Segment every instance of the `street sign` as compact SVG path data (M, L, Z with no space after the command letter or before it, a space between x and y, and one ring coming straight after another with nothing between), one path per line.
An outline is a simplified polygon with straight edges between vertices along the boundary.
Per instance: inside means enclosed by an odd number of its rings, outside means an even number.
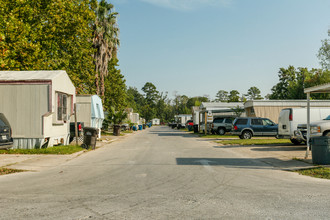
M212 123L213 121L213 116L212 112L209 111L207 117L207 121L208 123Z

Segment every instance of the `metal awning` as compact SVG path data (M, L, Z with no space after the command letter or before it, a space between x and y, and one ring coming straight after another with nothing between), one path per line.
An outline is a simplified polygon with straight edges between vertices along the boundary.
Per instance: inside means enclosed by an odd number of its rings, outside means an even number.
M310 94L313 93L330 93L330 83L326 83L328 84L325 84L308 88L307 87L304 91L307 95L307 145L305 157L307 160L308 156L309 150L310 129Z

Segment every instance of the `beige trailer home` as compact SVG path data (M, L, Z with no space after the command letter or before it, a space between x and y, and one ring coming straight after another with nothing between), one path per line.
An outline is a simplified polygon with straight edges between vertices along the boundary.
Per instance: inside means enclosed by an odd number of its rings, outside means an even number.
M14 143L12 148L21 149L29 149L56 145L61 144L68 144L69 140L69 132L70 116L73 112L73 104L75 101L75 88L69 77L65 71L0 71L0 112L4 114L8 120L11 126Z
M104 120L104 113L103 108L102 101L100 97L96 95L76 95L77 116L77 120L78 122L82 122L84 123L84 127L93 127L98 129L98 138L101 138L101 132L102 124ZM74 122L74 116L72 116L70 121Z
M289 108L298 108L307 107L307 101L305 100L248 100L244 105L244 107L248 117L263 117L268 118L276 123L278 123L279 116L282 109ZM330 107L330 103L329 100L315 100L311 101L311 106L314 107L326 107Z

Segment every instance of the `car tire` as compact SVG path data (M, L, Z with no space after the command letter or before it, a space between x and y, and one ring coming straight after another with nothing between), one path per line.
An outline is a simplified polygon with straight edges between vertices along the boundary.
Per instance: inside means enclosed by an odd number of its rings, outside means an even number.
M330 136L330 131L326 131L328 132L325 132L323 136Z
M242 135L239 137L242 139L251 139L252 137L252 133L249 131L243 131Z
M294 139L290 139L291 142L295 145L300 145L302 141L301 141Z
M224 135L225 133L225 129L223 128L218 128L218 132L216 132L220 135Z

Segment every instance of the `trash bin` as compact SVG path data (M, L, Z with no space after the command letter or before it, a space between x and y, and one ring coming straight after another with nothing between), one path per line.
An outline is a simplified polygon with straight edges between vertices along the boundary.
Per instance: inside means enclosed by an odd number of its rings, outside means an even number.
M98 134L98 129L93 127L84 127L83 130L84 137L82 147L88 149L90 148L88 147L92 147L92 149L95 149L96 145L96 142Z
M146 124L143 124L143 129L146 129Z
M198 130L198 126L199 125L195 124L193 126L194 133L198 133L199 131Z
M132 125L132 130L135 131L137 131L137 127L134 125L133 127Z
M114 125L113 128L113 135L118 136L120 135L121 126L119 125Z
M313 164L325 165L329 165L330 163L330 137L326 136L321 136L319 137L312 137L310 142L312 154L312 160Z
M193 131L193 126L192 125L188 125L188 127L187 125L188 131Z
M138 125L139 130L142 130L143 129L142 125Z

